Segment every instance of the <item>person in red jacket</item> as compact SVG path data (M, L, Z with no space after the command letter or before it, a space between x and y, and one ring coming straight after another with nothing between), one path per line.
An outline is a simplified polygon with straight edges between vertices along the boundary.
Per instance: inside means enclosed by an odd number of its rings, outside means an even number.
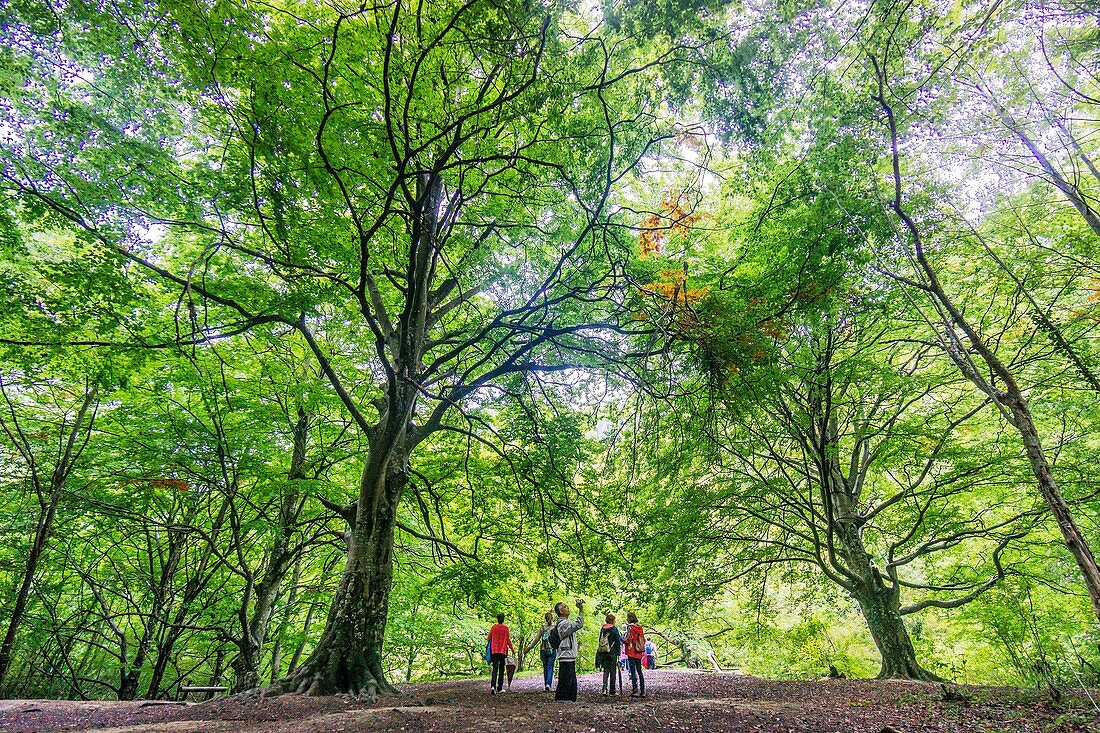
M645 697L645 684L642 666L642 659L645 655L645 646L646 640L643 627L638 624L638 619L634 611L627 614L628 627L624 645L627 654L632 688L631 697Z
M503 688L505 680L505 663L508 652L516 654L511 640L509 627L504 624L505 614L497 613L497 624L492 626L488 634L488 638L490 649L490 660L492 669L491 680L491 693L500 692Z

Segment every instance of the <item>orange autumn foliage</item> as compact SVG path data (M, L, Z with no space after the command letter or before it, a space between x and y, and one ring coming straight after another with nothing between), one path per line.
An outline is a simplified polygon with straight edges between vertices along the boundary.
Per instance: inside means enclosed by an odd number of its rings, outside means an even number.
M639 254L642 259L661 255L663 248L671 237L688 235L693 225L706 216L688 209L685 195L681 194L674 197L666 197L658 206L659 211L645 216L640 223L638 242ZM680 269L667 269L658 273L657 279L641 286L640 290L670 303L672 307L669 314L671 325L683 336L695 325L697 319L693 307L707 296L709 287L692 288L687 285L687 272Z
M643 291L656 295L677 305L693 306L702 300L708 293L710 287L692 288L686 286L687 275L681 270L661 270L658 279L646 284L641 287Z
M669 238L677 235L682 236L687 234L695 223L705 216L685 208L685 196L679 195L674 198L667 197L658 206L659 211L646 215L640 223L639 244L640 257L644 258L660 255Z
M1096 308L1100 305L1100 279L1093 279L1085 288L1088 292L1087 301L1088 307L1075 309L1074 316L1078 318L1089 318L1094 321L1100 322L1100 318L1095 315Z
M145 483L154 488L159 488L170 489L186 493L189 489L189 482L182 479L160 478L139 478L126 481L124 483L129 485L141 483Z

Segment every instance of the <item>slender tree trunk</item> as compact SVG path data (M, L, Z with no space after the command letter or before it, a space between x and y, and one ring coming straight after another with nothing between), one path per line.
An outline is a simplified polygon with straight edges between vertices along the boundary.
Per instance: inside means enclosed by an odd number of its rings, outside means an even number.
M28 552L23 574L14 605L0 650L0 684L2 684L10 666L16 634L24 616L37 569L51 532L61 494L61 484L55 483L51 489L47 503L38 520L34 538Z
M179 640L182 631L177 628L170 628L162 642L157 644L156 651L156 657L146 694L146 698L153 699L159 697L175 645ZM224 653L219 650L219 655Z
M143 634L133 661L129 665L123 657L122 664L120 671L120 683L118 693L118 700L127 701L136 699L139 691L141 673L147 656L152 634L147 629Z
M282 639L277 637L272 647L271 655L270 684L275 684L281 677L282 671Z
M282 675L283 649L283 638L290 614L285 612L275 633L275 642L272 649L270 683L274 684L279 681ZM290 593L285 605L286 608L294 609L297 599L297 588L300 577L302 556L298 555L295 560L292 577L290 581Z
M234 692L242 692L259 686L259 669L266 637L281 583L291 564L291 558L285 537L280 536L272 549L268 568L262 580L257 586L253 610L248 628L244 632L244 638L238 641L239 651L232 664L235 677Z
M316 606L311 605L307 613L306 618L303 624L302 638L295 650L288 667L288 674L292 675L298 668L300 658L304 651L306 642L312 626Z
M405 679L406 683L411 682L419 647L418 644L419 639L415 632L410 635L408 647L408 653L406 657ZM414 603L411 609L411 616L415 618L417 616L422 598L422 593Z
M71 428L68 432L63 452L51 475L47 499L40 506L40 513L34 537L28 552L23 574L3 641L0 645L0 687L10 666L15 639L26 609L38 566L49 542L65 482L69 476L80 450L75 450L76 442L98 393L96 388L89 388L85 393L84 399Z
M1034 422L1025 399L1017 390L1008 395L1005 401L1010 410L1027 454L1041 493L1062 533L1066 546L1077 562L1085 581L1095 615L1100 621L1100 568L1087 541L1074 519L1071 511L1060 491L1042 447Z
M1039 165L1047 176L1047 180L1059 190L1074 207L1096 235L1100 237L1100 215L1091 205L1087 194L1074 182L1067 179L1039 148L1035 141L1028 135L1022 122L1014 119L1004 107L998 103L995 96L987 92L988 98L1001 120L1003 125L1019 139ZM1063 133L1067 135L1076 151L1091 170L1095 172L1094 166L1077 144L1076 138L1069 133L1064 126L1059 125Z
M223 649L219 649L215 657L215 661L208 684L211 687L220 685L221 680L224 669L224 662L226 653ZM210 692L207 699L212 699L216 693Z
M120 682L118 699L124 701L137 699L140 688L140 677L155 641L160 638L170 610L169 599L171 592L171 586L183 552L182 546L185 541L180 533L170 530L168 534L168 550L153 597L153 603L146 617L146 621L132 661L127 662L124 649L121 657ZM159 677L162 671L160 660L164 654L160 654L154 668L149 688L152 695L159 687Z
M894 190L891 206L912 239L914 254L927 282L924 288L932 298L945 324L947 351L962 373L998 405L1007 421L1019 432L1042 496L1061 530L1066 545L1080 569L1096 618L1100 621L1100 568L1059 489L1043 450L1040 438L1023 392L1011 371L964 315L944 288L926 255L921 231L902 205L902 189L897 125L893 109L886 100L883 72L876 58L870 57L875 69L879 87L876 99L886 116L889 129ZM1055 183L1071 200L1095 232L1100 235L1100 220L1086 203L1074 198L1073 191L1061 185L1057 173L1035 148L1032 152L1052 177ZM981 374L970 362L970 351L975 352L1001 386ZM962 332L969 347L965 347L956 330Z
M250 615L246 612L241 614L247 621L247 627L242 630L242 638L237 641L238 653L232 664L235 677L234 692L241 692L258 687L260 683L260 665L271 619L285 577L295 562L297 552L291 546L290 540L295 528L297 517L298 495L292 490L280 500L280 525L267 554L266 568L255 590L255 596ZM293 433L293 449L288 477L292 487L294 481L304 478L309 424L309 415L304 408L299 407Z

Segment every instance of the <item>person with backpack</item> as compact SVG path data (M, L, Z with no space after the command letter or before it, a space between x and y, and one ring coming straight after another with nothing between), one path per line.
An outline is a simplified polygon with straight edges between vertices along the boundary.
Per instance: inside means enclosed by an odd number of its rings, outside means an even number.
M627 616L628 626L627 634L624 644L626 651L632 686L630 697L645 697L645 684L642 666L642 659L645 655L645 648L646 640L643 627L639 624L635 612L629 612Z
M515 651L511 640L509 627L504 624L505 614L497 613L497 623L491 627L488 636L491 663L492 667L491 678L491 694L502 692L505 680L505 663L509 649L514 655Z
M651 670L655 669L657 665L656 659L657 655L656 648L651 638L647 640L645 645L646 669Z
M622 643L622 638L618 628L615 624L615 615L608 613L605 617L605 624L601 627L596 658L596 668L603 671L601 696L616 695L616 682L618 670L618 664Z
M540 656L542 663L544 675L544 691L551 691L554 675L554 665L557 655L557 650L550 645L550 634L555 627L554 612L545 612L545 623L529 644L524 650L525 654L533 650L536 645L540 645Z
M560 602L555 605L557 620L554 628L550 633L550 644L557 650L559 679L555 692L555 700L576 702L577 696L577 687L576 664L578 649L577 631L583 627L584 615L584 601L578 598L575 603L579 613L576 621L569 621L570 610L566 602Z

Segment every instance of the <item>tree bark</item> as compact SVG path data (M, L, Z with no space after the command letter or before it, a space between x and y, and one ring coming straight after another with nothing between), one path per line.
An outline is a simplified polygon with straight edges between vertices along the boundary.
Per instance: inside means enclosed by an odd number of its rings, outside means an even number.
M378 458L375 454L369 457L362 476L362 493L358 504L345 568L331 607L325 629L317 646L300 668L277 686L280 690L316 695L343 693L372 698L383 692L397 692L386 679L383 664L383 649L393 575L393 550L397 506L407 480L405 457L403 453ZM396 468L390 472L385 469L391 462Z
M1094 613L1100 621L1100 568L1086 539L1076 523L1068 505L1060 491L1047 459L1026 401L1016 388L1004 399L1014 418L1013 422L1019 433L1041 493L1061 532L1066 546L1075 559L1084 579Z
M886 585L876 571L871 582L850 593L859 605L881 659L878 679L908 679L932 681L942 681L939 677L925 669L917 662L915 650L899 610L900 605L897 592Z

